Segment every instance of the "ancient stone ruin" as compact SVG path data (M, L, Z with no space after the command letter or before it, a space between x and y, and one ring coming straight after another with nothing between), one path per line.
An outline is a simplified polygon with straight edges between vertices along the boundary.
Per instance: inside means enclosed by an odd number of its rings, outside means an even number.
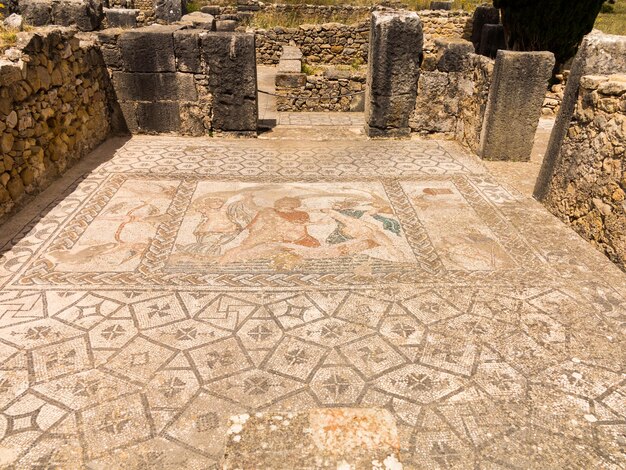
M626 307L626 39L596 31L585 38L570 68L553 77L553 53L506 51L499 11L484 4L471 13L454 9L452 1L432 1L430 10L412 11L394 1L375 6L266 4L254 0L220 1L190 13L184 0L11 0L2 11L16 38L0 54L0 423L0 468L269 468L273 469L544 468L622 468L624 464L624 330ZM316 24L258 25L273 14L317 18Z

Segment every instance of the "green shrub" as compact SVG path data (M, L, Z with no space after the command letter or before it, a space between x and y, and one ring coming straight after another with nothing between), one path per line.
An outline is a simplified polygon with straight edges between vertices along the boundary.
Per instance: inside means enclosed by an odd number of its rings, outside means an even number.
M192 13L198 11L200 11L200 9L202 5L199 3L195 1L188 1L186 5L186 12L188 13Z

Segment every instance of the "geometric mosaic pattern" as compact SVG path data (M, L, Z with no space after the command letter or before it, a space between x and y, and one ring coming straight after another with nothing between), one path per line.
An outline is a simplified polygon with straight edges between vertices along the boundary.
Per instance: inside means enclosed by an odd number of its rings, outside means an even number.
M100 167L82 171L46 209L20 224L29 209L12 221L0 261L0 460L13 468L218 468L225 442L228 416L259 411L301 411L318 407L384 407L396 417L407 468L626 468L626 280L623 274L536 203L497 183L478 163L446 143L434 141L387 141L303 142L133 137Z

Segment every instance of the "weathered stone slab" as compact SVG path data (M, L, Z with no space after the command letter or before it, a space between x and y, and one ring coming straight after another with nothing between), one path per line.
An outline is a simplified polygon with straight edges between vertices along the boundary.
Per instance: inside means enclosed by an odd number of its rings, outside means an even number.
M302 87L306 85L307 79L306 74L302 73L282 73L280 72L276 74L275 83L277 87L294 88Z
M302 51L299 47L293 46L283 46L281 56L281 60L296 60L301 61L303 57Z
M400 444L395 420L389 411L380 409L357 409L334 408L330 409L316 409L300 413L258 413L253 416L241 415L232 417L228 431L226 449L222 468L226 470L243 469L286 469L299 468L327 470L348 469L367 469L376 468L394 470L403 469L399 459Z
M52 16L54 24L65 26L75 26L82 31L93 31L99 29L104 17L103 4L103 0L60 0L52 3Z
M517 52L500 50L497 55L481 136L479 155L485 160L530 161L534 138L541 114L541 109L555 60L551 52Z
M136 106L136 119L138 130L144 133L162 133L175 132L179 131L181 125L180 118L180 110L178 102L139 102Z
M236 29L238 25L238 21L233 20L221 19L222 20L217 20L215 26L215 30L219 32L234 32Z
M104 11L109 28L137 28L137 16L141 10L135 9L112 8L105 8Z
M504 26L500 24L487 24L483 26L482 33L478 49L479 54L487 57L494 58L497 56L497 51L506 49Z
M215 20L214 16L209 14L198 11L196 11L183 16L180 21L180 23L187 24L191 25L193 28L202 29L210 31L215 31Z
M195 101L198 97L193 75L185 73L139 73L113 72L113 81L118 99L122 101L176 101L180 100Z
M214 17L221 14L222 8L221 6L207 5L203 6L202 6L200 10L201 12L213 15Z
M370 39L368 84L365 109L366 115L366 130L369 136L398 136L410 134L409 117L415 104L423 44L423 34L421 21L417 13L405 11L377 11L372 14Z
M118 42L122 55L123 67L125 71L134 72L176 72L176 64L174 50L174 45L173 32L181 27L171 26L151 26L145 28L124 32L119 38Z
M120 111L124 122L120 128L125 128L128 132L132 133L136 133L139 129L137 121L137 116L136 112L137 104L136 102L118 102Z
M301 50L297 47L291 46L284 46L282 51L280 60L278 66L278 73L300 73L302 69L302 54Z
M482 36L482 31L485 24L500 24L500 13L498 9L489 5L481 5L476 8L473 17L471 41L475 47L475 51L478 52L480 43Z
M564 94L563 100L553 129L548 147L537 182L533 196L539 200L543 200L548 192L555 168L559 163L561 146L569 128L572 117L578 98L581 78L585 75L597 74L602 75L607 75L619 73L626 73L626 36L609 35L598 32L594 32L585 38L573 63Z
M186 10L186 0L155 0L154 5L155 15L157 19L166 23L172 23L180 20Z
M210 71L209 78L209 86L214 98L214 112L213 127L217 130L247 132L256 131L258 111L256 85L256 65L255 42L254 34L240 33L209 33L201 37L201 54Z
M4 18L2 22L4 27L12 31L22 31L24 25L24 21L23 16L15 13L12 13Z
M174 32L174 47L176 58L176 64L179 71L185 72L200 73L201 71L200 48L200 40L199 38L200 30L182 30Z
M20 11L26 23L33 26L42 26L50 24L52 21L52 5L50 1L46 0L20 0Z
M278 73L297 73L301 72L302 68L302 64L300 60L285 60L281 59L278 66Z

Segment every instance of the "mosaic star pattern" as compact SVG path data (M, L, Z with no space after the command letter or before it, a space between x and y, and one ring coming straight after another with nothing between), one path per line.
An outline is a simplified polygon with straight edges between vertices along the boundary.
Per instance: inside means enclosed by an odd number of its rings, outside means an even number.
M321 407L383 407L395 415L401 435L403 460L408 468L625 468L626 464L626 276L536 203L501 185L476 162L448 143L433 141L391 141L301 142L133 137L104 163L72 181L68 173L64 191L28 221L29 208L12 222L0 262L0 462L9 468L219 469L230 415L260 411L300 411Z

